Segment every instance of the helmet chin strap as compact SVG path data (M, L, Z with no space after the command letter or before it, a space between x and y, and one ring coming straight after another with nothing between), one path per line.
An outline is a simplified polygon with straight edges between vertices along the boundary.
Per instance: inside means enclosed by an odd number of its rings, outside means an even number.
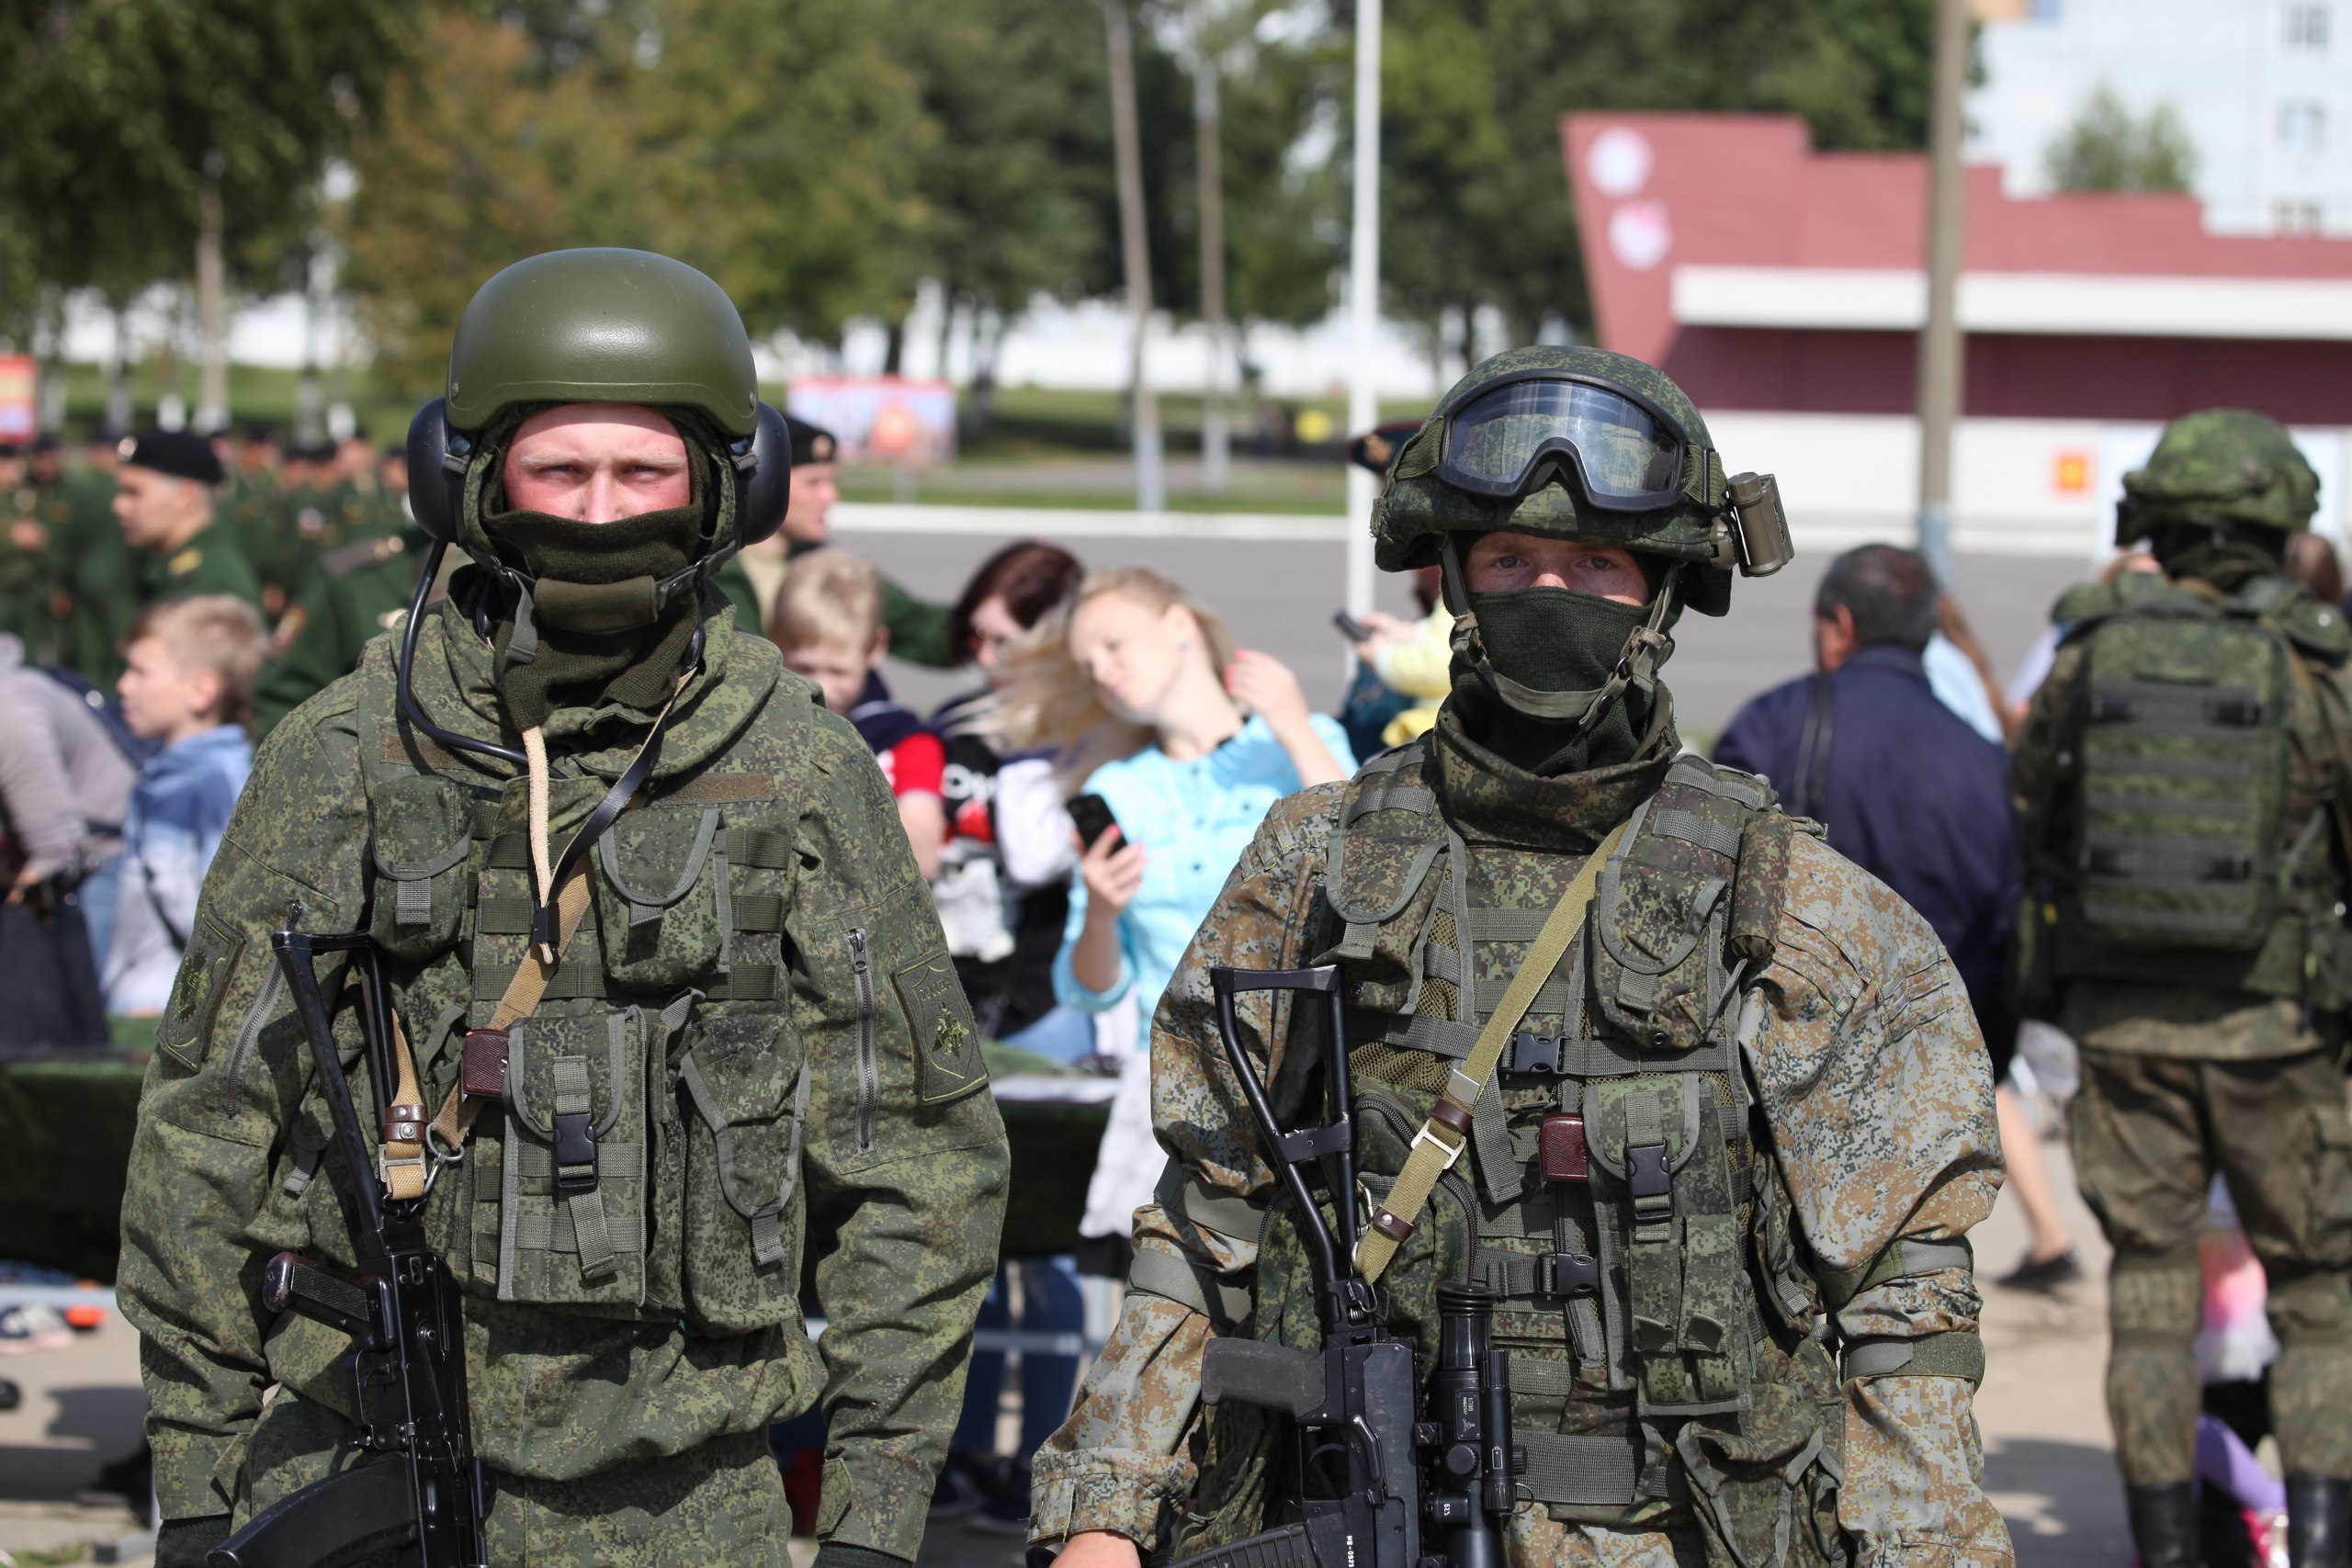
M1671 563L1652 600L1647 620L1630 633L1608 678L1600 687L1572 692L1540 692L1494 670L1478 626L1459 551L1458 536L1449 531L1439 540L1444 600L1456 617L1450 637L1454 654L1466 660L1507 705L1530 717L1548 722L1575 724L1573 738L1580 739L1596 728L1614 703L1631 687L1647 695L1656 692L1658 669L1673 652L1673 639L1663 628L1679 591L1682 564Z

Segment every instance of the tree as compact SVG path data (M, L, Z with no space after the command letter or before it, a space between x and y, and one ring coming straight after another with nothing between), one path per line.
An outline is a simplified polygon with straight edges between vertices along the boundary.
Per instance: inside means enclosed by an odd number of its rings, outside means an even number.
M1582 330L1591 320L1558 134L1561 116L1574 108L1787 111L1804 116L1821 147L1894 150L1924 146L1934 0L1392 0L1384 54L1384 273L1397 309L1428 321L1445 310L1491 303L1502 311L1512 341L1527 342L1545 315L1559 314Z
M2191 187L2198 157L2188 132L2169 103L2155 104L2144 116L2134 116L2109 85L2097 88L2075 120L2051 143L2044 155L2046 175L2054 187L2067 191L2180 192Z
M9 7L0 25L0 119L11 128L0 145L0 216L17 236L0 254L51 290L95 286L119 297L189 271L201 232L214 232L223 253L246 254L243 240L288 226L311 203L320 170L366 122L401 62L422 0L60 0Z

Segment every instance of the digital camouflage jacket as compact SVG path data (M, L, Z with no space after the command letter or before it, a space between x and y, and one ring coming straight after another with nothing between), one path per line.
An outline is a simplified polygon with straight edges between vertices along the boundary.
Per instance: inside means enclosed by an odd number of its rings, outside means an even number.
M1400 1018L1392 931L1417 925L1412 898L1364 897L1368 885L1331 876L1430 796L1470 869L1459 914L1453 882L1405 949L1422 976L1462 975L1464 928L1477 942L1483 997L1609 829L1646 806L1650 832L1749 857L1776 886L1770 959L1693 995L1671 960L1647 982L1613 954L1611 933L1579 942L1530 1015L1582 1008L1536 1053L1589 1067L1541 1066L1502 1082L1494 1136L1475 1134L1385 1283L1406 1290L1446 1252L1507 1298L1496 1317L1513 1360L1513 1440L1589 1461L1532 1477L1507 1550L1523 1566L1764 1561L1993 1566L2011 1561L2005 1528L1980 1489L1968 1356L1917 1357L1914 1347L1973 1347L1979 1302L1963 1248L1999 1186L1999 1155L1986 1055L1958 976L1927 924L1883 886L1802 831L1790 831L1754 780L1675 755L1663 719L1645 761L1564 779L1538 779L1504 764L1461 734L1450 706L1424 760L1390 754L1349 784L1305 791L1276 806L1207 917L1153 1021L1154 1122L1172 1162L1155 1202L1137 1212L1136 1287L1074 1414L1038 1455L1032 1540L1051 1542L1090 1529L1129 1536L1148 1552L1195 1542L1228 1502L1232 1424L1198 1404L1199 1356L1216 1332L1266 1335L1269 1306L1295 1270L1272 1179L1217 1036L1208 970L1294 967L1336 953L1357 1010L1385 1010L1389 1031L1351 1016L1360 1160L1390 1141L1367 1115L1364 1084L1410 1086L1412 1055L1448 1053L1447 995L1424 982L1417 1017ZM1796 1314L1758 1326L1754 1371L1721 1386L1696 1355L1696 1384L1677 1382L1670 1357L1623 1362L1623 1278L1633 1278L1637 1314L1645 1264L1601 1235L1601 1274L1624 1273L1589 1299L1537 1283L1566 1194L1539 1192L1531 1124L1549 1108L1543 1070L1582 1077L1595 1184L1611 1158L1608 1126L1628 1094L1669 1086L1721 1139L1684 1129L1677 1168L1700 1171L1727 1143L1758 1152L1713 1198L1778 1217L1737 1236L1729 1274ZM1743 894L1719 879L1652 877L1636 831L1619 906L1632 942L1688 913L1701 943L1737 928ZM1239 1001L1242 1045L1266 1070L1276 1111L1295 1126L1316 1084L1313 1012L1254 992ZM1638 1499L1631 1507L1577 1496L1590 1461L1640 1414ZM1715 1479L1747 1472L1770 1494L1761 1512L1702 1519L1681 1477L1711 1458ZM1815 1434L1791 1453L1742 1450L1759 1428L1747 1414L1678 1418L1674 1409L1754 1412ZM1837 1303L1832 1340L1873 1350L1852 1358L1842 1386L1818 1339L1796 1325L1824 1300ZM1765 830L1754 851L1708 824L1731 821L1704 799L1738 797ZM1640 995L1659 1032L1639 1043L1599 1020ZM1687 1016L1724 1065L1703 1074L1688 1059L1692 1042L1669 1045ZM1676 1177L1677 1201L1703 1219L1709 1194ZM1704 1311L1747 1330L1750 1309L1710 1301ZM1696 1245L1682 1245L1691 1280L1715 1287ZM1805 1478L1793 1528L1778 1477ZM1653 1047L1684 1052L1682 1066L1641 1065ZM1415 851L1397 886L1425 878L1430 863ZM1702 1013L1737 1021L1720 1036Z
M537 1009L515 1027L504 1092L431 1190L426 1222L465 1292L475 1445L494 1472L572 1483L762 1428L820 1400L831 1429L819 1528L825 1537L912 1559L960 1397L973 1320L993 1271L1007 1179L1005 1139L931 902L871 754L759 638L729 634L720 607L703 667L680 694L652 781L590 856L594 904ZM187 959L157 1033L123 1205L122 1304L140 1331L163 1517L229 1512L257 1413L271 1385L347 1416L339 1335L262 1306L262 1263L281 1247L347 1267L353 1258L342 1168L272 956L271 930L374 931L433 1107L456 1081L464 1029L482 1024L523 955L530 906L521 770L448 754L396 719L391 637L378 637L356 671L297 709L267 739L207 881ZM552 832L560 844L625 768L652 716L615 706L553 716ZM489 646L444 606L421 628L414 682L425 711L460 734L500 736ZM550 1180L549 1119L585 1109L596 1133L594 1186ZM812 1348L800 1317L804 1249L829 1330Z

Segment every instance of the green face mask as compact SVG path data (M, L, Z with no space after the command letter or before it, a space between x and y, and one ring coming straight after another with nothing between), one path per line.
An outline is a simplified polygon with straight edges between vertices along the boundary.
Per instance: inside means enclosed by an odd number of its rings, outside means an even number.
M1625 604L1560 588L1536 588L1470 595L1470 604L1487 655L1486 671L1456 659L1453 683L1471 736L1522 770L1546 775L1580 772L1630 760L1648 728L1655 698L1638 684L1626 685L1589 728L1578 719L1535 717L1505 699L1491 675L1543 696L1591 693L1610 682L1634 634L1648 622L1653 605Z
M516 511L486 517L482 531L536 580L527 603L499 625L495 640L501 693L518 728L534 728L558 707L618 703L643 709L658 708L668 696L683 666L700 612L698 585L685 574L699 547L704 509L694 504L598 525Z

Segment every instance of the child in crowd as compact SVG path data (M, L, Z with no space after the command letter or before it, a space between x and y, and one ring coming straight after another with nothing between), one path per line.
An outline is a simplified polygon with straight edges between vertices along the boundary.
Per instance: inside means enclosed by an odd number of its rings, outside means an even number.
M949 829L944 796L944 750L939 737L924 729L918 716L880 694L874 677L889 644L881 618L883 581L870 561L830 546L797 558L775 598L768 630L787 669L817 683L828 709L849 719L875 753L890 784L915 860L926 882L936 876Z
M189 940L200 886L251 768L252 694L266 649L266 635L254 609L231 594L164 600L150 606L131 626L119 688L126 724L134 735L163 746L140 773L126 812L118 905L103 981L108 1010L119 1015L158 1015L164 1010Z

